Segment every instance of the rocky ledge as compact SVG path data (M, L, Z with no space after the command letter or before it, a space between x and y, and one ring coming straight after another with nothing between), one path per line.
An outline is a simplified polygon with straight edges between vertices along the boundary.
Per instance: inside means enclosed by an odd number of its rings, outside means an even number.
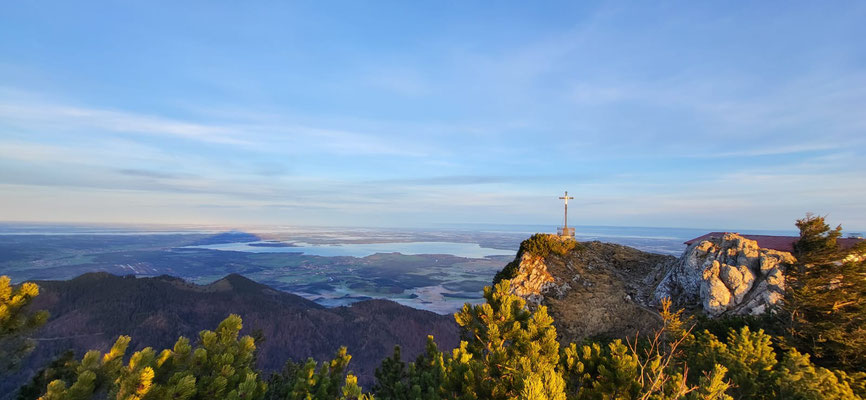
M512 292L526 299L531 308L544 304L557 323L558 331L563 339L574 341L593 336L627 336L657 328L661 321L656 309L662 298L670 298L676 306L713 317L728 314L758 314L781 300L785 285L785 268L796 260L790 253L760 248L756 242L735 234L725 234L690 245L680 258L645 252L625 246L599 242L578 243L573 249L561 253L538 251L539 243L547 243L557 248L564 239L553 235L537 235L524 242L515 260L498 275L496 279L510 279Z

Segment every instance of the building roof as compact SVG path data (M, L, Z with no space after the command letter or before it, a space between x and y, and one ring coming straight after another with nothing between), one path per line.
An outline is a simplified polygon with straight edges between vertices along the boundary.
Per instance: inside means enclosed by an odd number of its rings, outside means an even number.
M785 236L759 235L741 234L734 232L711 232L699 237L684 242L687 246L713 237L721 237L728 233L737 234L747 239L756 241L759 247L780 251L793 252L793 244L800 238L797 236ZM842 249L847 249L864 240L856 238L840 238L836 240Z

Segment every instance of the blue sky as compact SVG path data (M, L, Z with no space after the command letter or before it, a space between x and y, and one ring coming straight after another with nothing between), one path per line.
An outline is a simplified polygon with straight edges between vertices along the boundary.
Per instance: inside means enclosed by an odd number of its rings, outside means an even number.
M860 2L311 2L307 3L210 1L16 2L0 4L0 220L19 221L390 226L418 227L436 223L558 224L562 207L555 196L569 189L572 223L588 225L667 226L737 229L788 229L809 210L850 228L866 229L866 3Z

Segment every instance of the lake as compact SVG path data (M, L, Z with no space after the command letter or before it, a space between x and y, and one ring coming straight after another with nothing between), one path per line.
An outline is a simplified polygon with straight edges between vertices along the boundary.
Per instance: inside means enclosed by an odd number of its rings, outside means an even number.
M360 244L356 243L325 245L316 245L304 243L295 243L290 247L269 246L274 242L260 242L233 243L187 246L182 248L196 248L227 251L236 251L256 253L300 253L311 255L331 257L338 256L364 257L378 253L390 253L397 252L405 255L428 254L446 254L469 258L480 258L500 255L511 256L515 255L517 251L486 248L474 243L442 242L403 242L369 243Z

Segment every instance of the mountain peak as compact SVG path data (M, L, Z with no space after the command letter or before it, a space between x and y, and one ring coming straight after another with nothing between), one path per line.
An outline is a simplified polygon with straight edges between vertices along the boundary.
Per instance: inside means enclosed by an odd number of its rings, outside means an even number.
M215 291L234 291L234 292L247 294L254 293L260 293L266 290L273 291L270 287L254 281L242 275L236 273L232 273L203 287Z
M595 336L616 337L631 336L637 333L650 331L658 326L661 320L655 311L644 306L651 294L653 285L643 283L648 279L654 279L654 271L676 260L674 257L645 252L629 247L615 244L598 242L570 242L574 245L558 248L561 243L569 243L549 234L525 241L515 260L503 269L496 277L509 280L511 292L524 298L532 308L543 304L554 319L558 332L565 342L579 342L585 338Z

